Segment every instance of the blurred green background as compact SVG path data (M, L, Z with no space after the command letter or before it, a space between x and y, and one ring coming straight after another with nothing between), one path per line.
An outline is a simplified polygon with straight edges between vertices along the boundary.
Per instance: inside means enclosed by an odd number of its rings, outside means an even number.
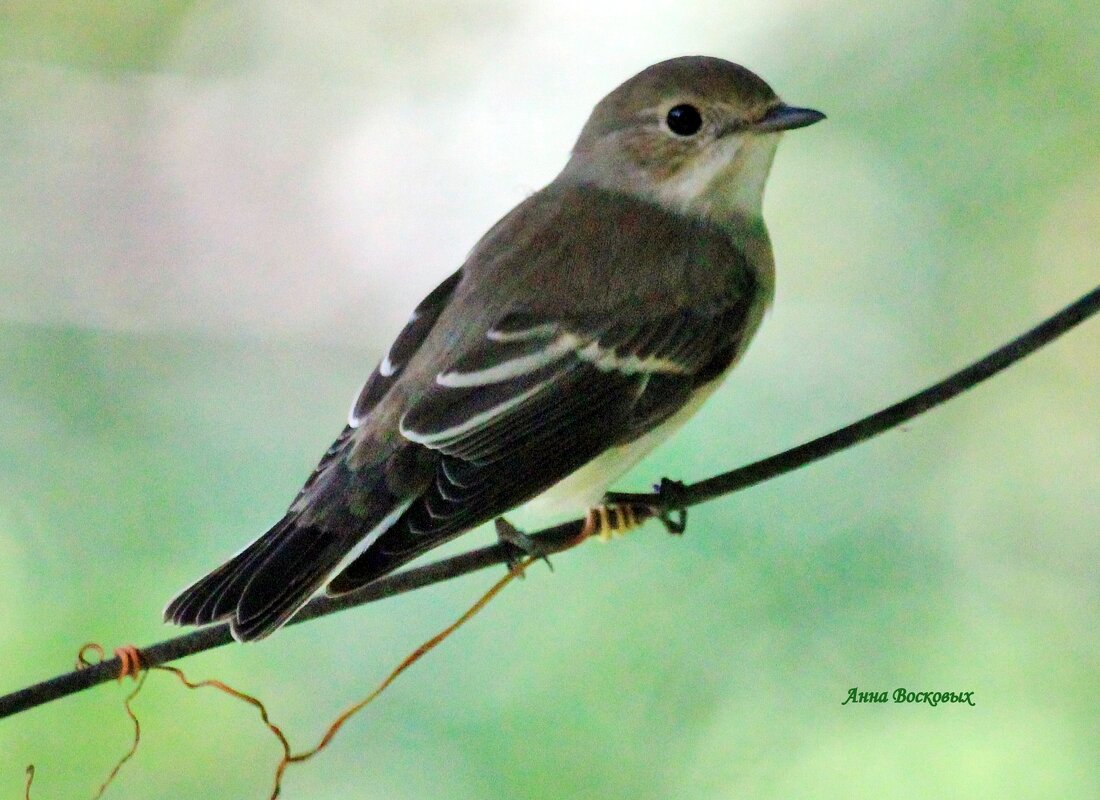
M741 368L696 420L621 483L637 489L664 475L695 480L815 436L908 394L987 351L1094 286L1100 277L1100 19L1093 2L913 2L897 8L863 2L454 2L4 2L0 9L0 692L67 670L81 642L150 644L174 633L159 621L166 600L275 521L340 426L352 396L420 296L454 268L493 220L556 174L593 103L647 63L690 52L724 56L757 70L788 100L827 111L828 123L789 135L779 151L765 206L780 269L777 303ZM511 587L475 621L406 674L315 762L288 772L284 797L1100 798L1100 323L1093 321L981 388L871 443L692 513L688 536L673 540L653 525L610 546L587 545ZM193 677L215 676L262 696L297 745L312 744L338 710L367 692L412 648L453 619L500 573L476 575L184 661ZM248 707L154 673L138 703L146 740L109 795L133 798L265 798L279 750ZM130 741L119 687L110 684L0 723L0 795L21 797L24 765L37 764L36 798L87 798ZM976 706L840 705L850 689L894 689L975 691Z

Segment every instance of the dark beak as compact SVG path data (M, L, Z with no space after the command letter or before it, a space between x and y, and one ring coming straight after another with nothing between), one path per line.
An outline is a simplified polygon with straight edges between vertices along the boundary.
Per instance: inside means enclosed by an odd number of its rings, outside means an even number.
M758 122L751 126L752 130L760 132L775 132L805 127L827 118L825 114L816 110L790 106L782 103L772 109Z

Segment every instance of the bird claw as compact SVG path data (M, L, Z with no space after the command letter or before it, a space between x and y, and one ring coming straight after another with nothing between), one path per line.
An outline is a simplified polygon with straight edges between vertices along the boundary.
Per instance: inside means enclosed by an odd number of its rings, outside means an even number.
M629 506L645 518L655 517L660 520L670 534L678 535L684 533L687 521L686 498L686 487L684 482L663 478L661 482L653 486L653 494L641 494L609 492L605 496L605 502L613 506ZM652 501L655 494L658 502Z
M525 557L540 559L546 563L552 573L553 567L548 557L534 539L518 529L504 518L500 517L494 521L498 540L511 546L506 555L506 566L511 574L520 578L524 577L522 563Z
M685 484L681 481L662 478L661 483L654 486L654 492L661 501L656 514L657 518L663 523L668 533L676 535L685 533L687 521L687 509L685 503Z

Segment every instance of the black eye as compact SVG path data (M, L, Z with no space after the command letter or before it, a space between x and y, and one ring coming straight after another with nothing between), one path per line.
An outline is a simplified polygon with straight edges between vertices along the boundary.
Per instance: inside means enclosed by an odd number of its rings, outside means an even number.
M702 116L697 108L689 104L681 104L674 107L669 111L666 119L669 129L674 133L680 136L692 136L702 128Z

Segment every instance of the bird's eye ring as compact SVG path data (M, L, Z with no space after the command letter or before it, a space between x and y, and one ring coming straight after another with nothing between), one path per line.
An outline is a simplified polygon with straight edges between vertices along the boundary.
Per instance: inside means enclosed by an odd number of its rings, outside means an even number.
M684 103L674 106L668 113L666 119L667 126L672 133L682 137L690 137L697 133L702 127L702 115L694 105Z

